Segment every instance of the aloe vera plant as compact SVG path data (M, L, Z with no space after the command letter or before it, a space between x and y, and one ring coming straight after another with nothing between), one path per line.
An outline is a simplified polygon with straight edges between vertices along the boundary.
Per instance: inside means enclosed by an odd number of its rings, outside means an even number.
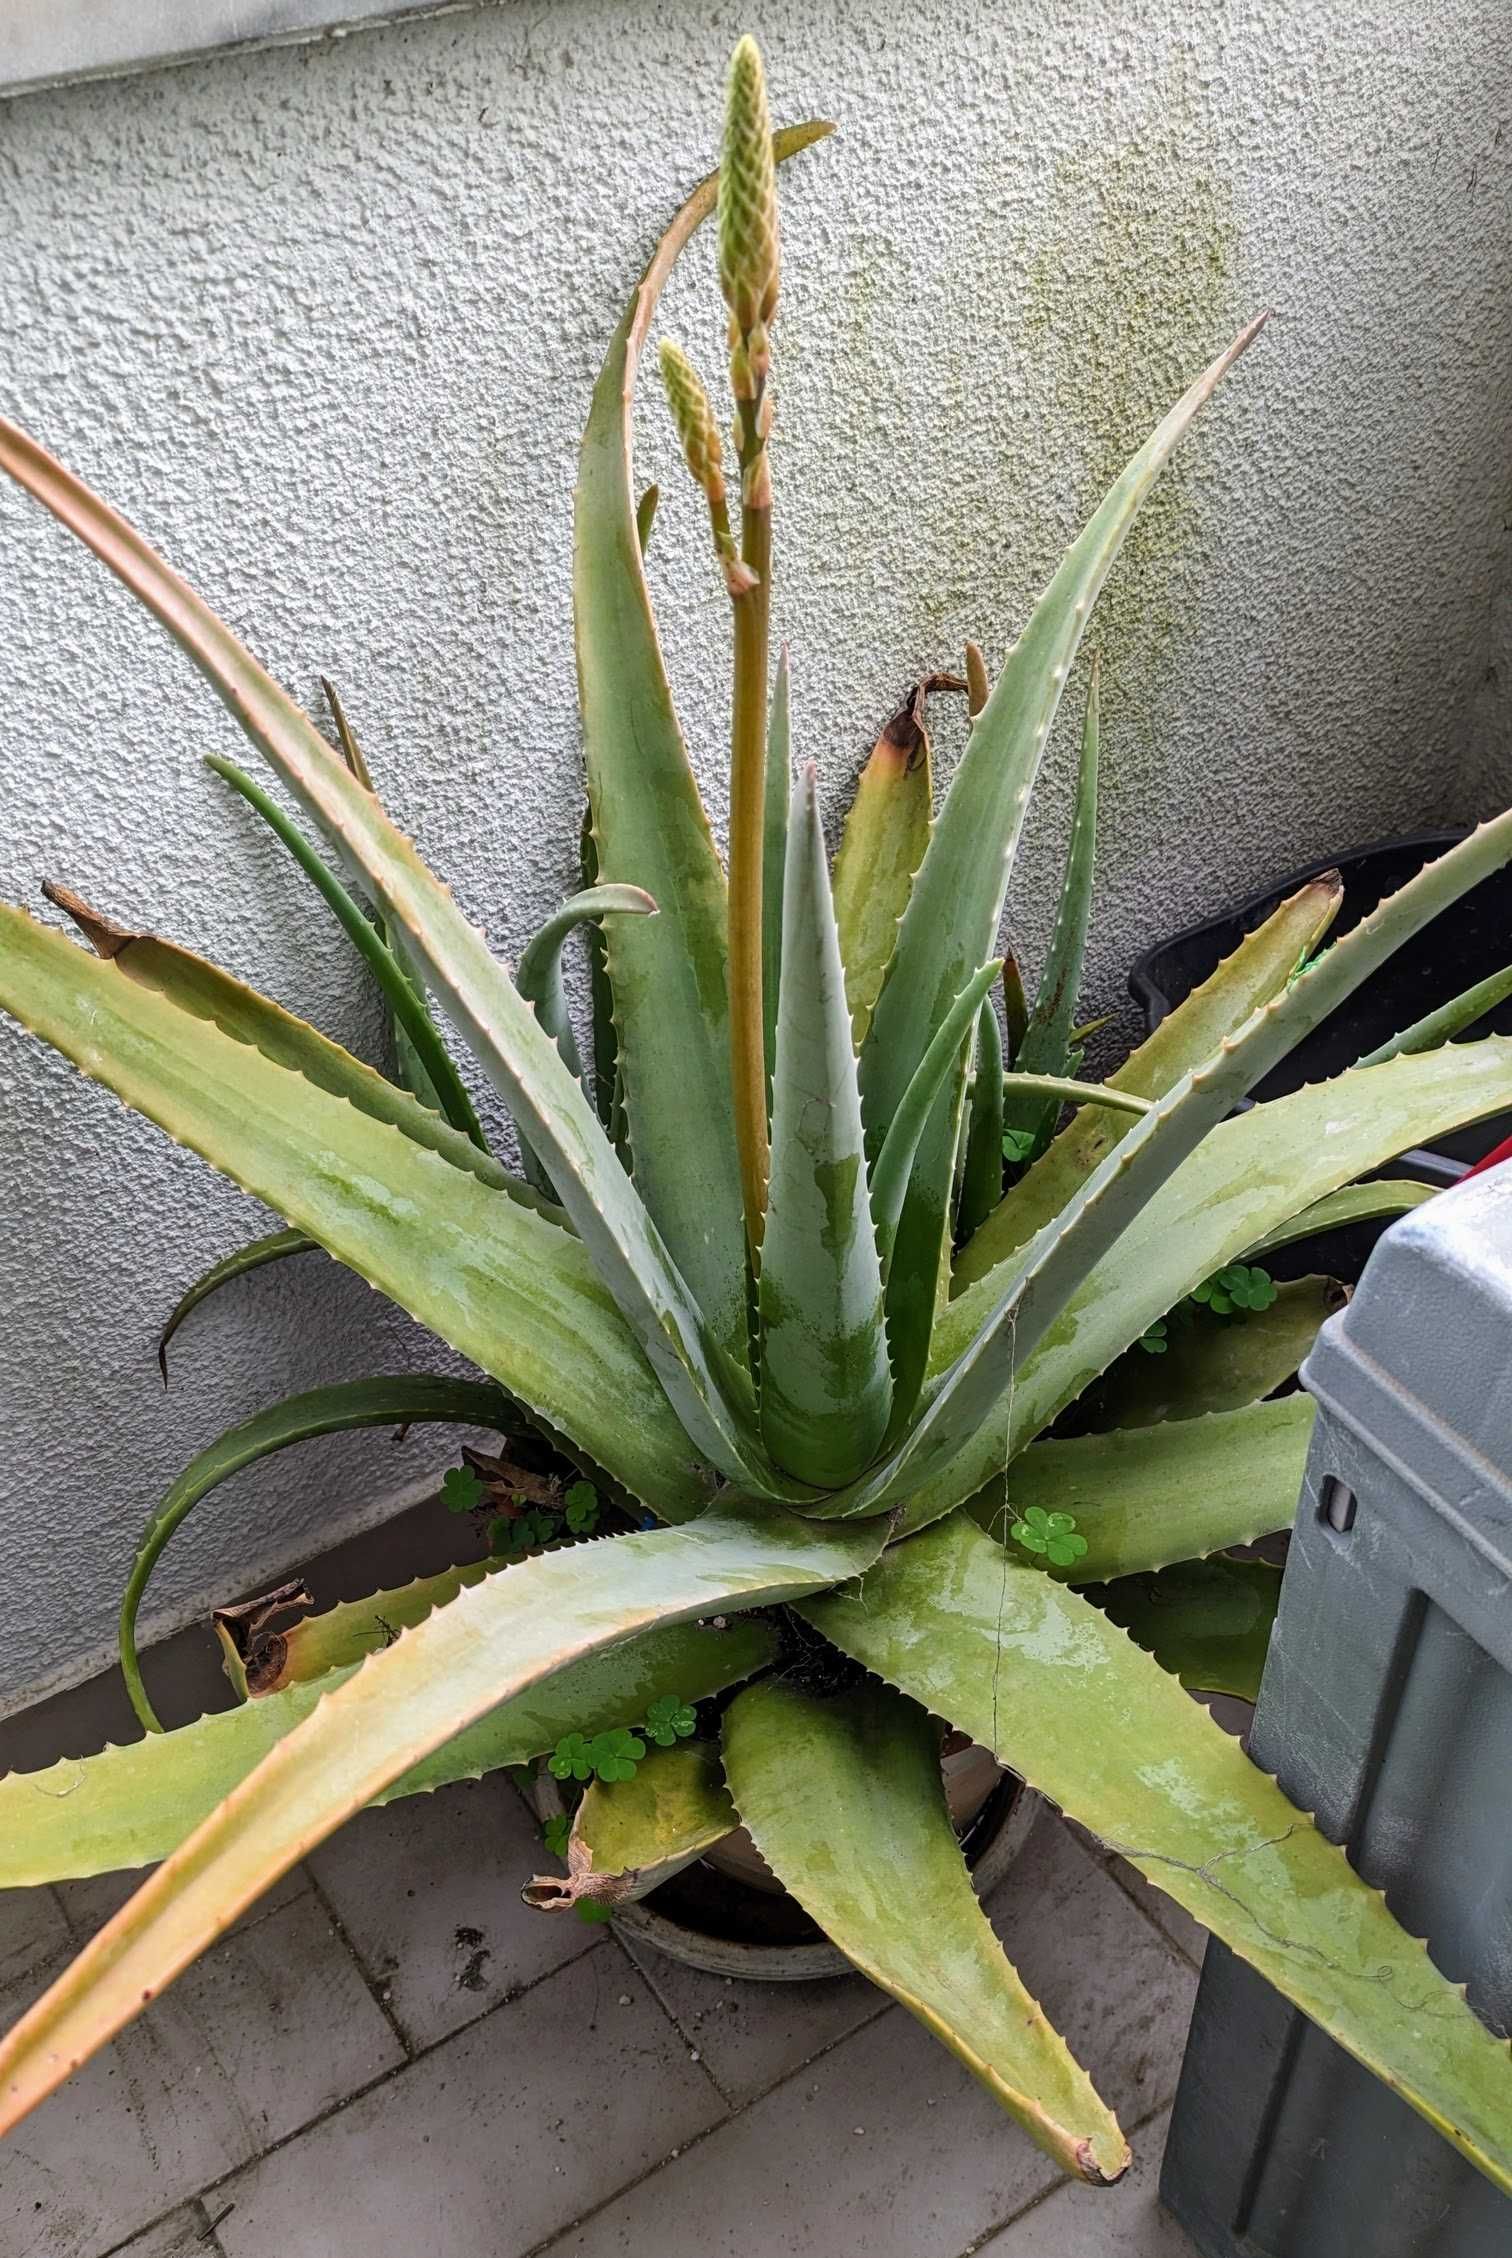
M738 1816L786 1886L854 1960L925 2022L1068 2173L1111 2183L1129 2161L1117 2121L1000 1949L970 1887L940 1786L940 1720L963 1730L1124 1853L1418 2107L1497 2183L1512 2189L1512 2063L1349 1865L1182 1689L1254 1683L1276 1579L1220 1556L1290 1519L1311 1419L1305 1397L1274 1397L1334 1297L1324 1281L1174 1321L1165 1361L1137 1350L1206 1283L1335 1214L1395 1213L1415 1191L1361 1180L1411 1145L1512 1104L1512 1043L1405 1041L1396 1054L1235 1117L1235 1100L1429 919L1512 855L1512 815L1482 827L1320 956L1340 888L1304 886L1105 1082L1082 1081L1073 1021L1093 868L1101 725L1094 680L1083 723L1077 821L1049 963L1033 1006L997 944L1026 806L1105 576L1167 461L1262 324L1253 321L1172 406L1064 556L992 685L980 650L913 693L869 764L831 876L816 776L770 656L778 166L829 129L770 130L760 56L743 40L731 68L723 160L672 220L608 346L579 457L573 578L588 801L582 888L511 974L385 814L339 707L340 752L137 533L18 429L0 426L0 465L102 558L195 663L346 874L237 770L219 771L295 848L379 981L394 1017L401 1080L392 1082L213 966L56 892L89 946L15 908L0 910L0 1005L286 1219L286 1231L224 1261L187 1301L259 1262L315 1245L351 1267L481 1368L478 1383L376 1380L273 1407L195 1460L152 1518L127 1590L122 1644L145 1725L156 1728L131 1642L142 1586L171 1530L237 1465L338 1425L416 1415L545 1436L592 1481L618 1533L558 1541L305 1620L260 1655L237 1710L70 1765L66 1795L43 1773L0 1781L0 1887L163 1861L0 2046L0 2128L21 2119L310 1848L365 1804L545 1755L586 1783L562 1879L531 1885L538 1903L616 1902L696 1855ZM663 344L667 397L708 524L735 648L729 853L715 850L658 647L644 556L655 497L635 495L628 442L635 385L668 272L715 205L736 433L728 478L719 416L689 353ZM443 1031L447 1022L514 1117L529 1182L490 1152ZM936 805L922 702L945 687L969 692L969 744ZM580 1050L564 988L563 943L588 926L594 1040ZM1184 1361L1196 1325L1253 1328Z

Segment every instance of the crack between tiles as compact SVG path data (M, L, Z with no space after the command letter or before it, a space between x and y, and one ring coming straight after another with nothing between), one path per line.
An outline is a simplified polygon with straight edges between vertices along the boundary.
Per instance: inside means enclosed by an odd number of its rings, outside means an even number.
M996 2238L1069 2189L1087 2184L1071 2176L1063 2174L1019 2208L986 2229L958 2254L956 2258L972 2258ZM1126 2137L1131 2147L1136 2138L1168 2111L1172 2101L1168 2096L1127 2129ZM1013 2258L1010 2251L1004 2258Z
M304 1870L316 1901L324 1913L336 1938L354 1965L360 1979L399 2047L405 2063L417 2059L417 2054L393 2009L388 1990L368 1967L366 1960L350 1935L329 1895L316 1876L312 1867L306 1866Z

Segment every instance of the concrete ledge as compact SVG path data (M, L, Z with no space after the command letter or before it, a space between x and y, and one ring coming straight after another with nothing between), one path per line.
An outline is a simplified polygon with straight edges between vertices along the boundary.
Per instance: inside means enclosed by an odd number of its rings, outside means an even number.
M75 80L116 76L187 61L215 49L289 43L321 37L338 37L381 21L453 13L479 5L479 0L9 0L8 19L0 46L0 98L35 91Z

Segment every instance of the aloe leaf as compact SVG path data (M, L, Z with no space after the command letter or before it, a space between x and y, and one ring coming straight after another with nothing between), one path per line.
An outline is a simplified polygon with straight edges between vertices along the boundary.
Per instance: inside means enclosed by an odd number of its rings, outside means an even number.
M603 932L597 922L590 922L584 932L589 971L589 993L592 1035L592 1096L595 1107L623 1163L628 1168L618 1065L618 1044L614 1021L612 989L608 973ZM585 803L580 833L580 870L584 892L598 884L597 853L592 830L591 808Z
M1004 958L1002 979L1004 1003L1004 1021L1008 1038L1006 1062L1010 1065L1017 1056L1027 1031L1029 1016L1029 1008L1020 966L1015 955L1010 951Z
M586 1082L568 1006L563 976L563 954L568 940L580 925L599 931L599 920L607 916L655 916L657 905L643 889L629 885L595 884L570 897L542 927L521 955L515 979L520 994L533 1008L542 1028L551 1037L570 1073L581 1082ZM545 1195L554 1196L554 1188L523 1127L516 1123L526 1175ZM594 1092L596 1110L601 1102Z
M569 1665L647 1631L723 1611L791 1601L860 1571L878 1554L881 1532L822 1530L771 1507L759 1511L732 1506L687 1525L546 1552L466 1590L362 1665L314 1708L161 1866L0 2044L0 2133L16 2122L129 2021L302 1855L450 1739Z
M984 710L990 695L990 684L984 656L979 646L969 640L965 645L965 668L968 691L968 710L972 721Z
M384 1631L354 1647L355 1622L350 1619L331 1649L347 1651L346 1665L315 1675L292 1674L278 1689L177 1729L37 1771L0 1775L0 1888L31 1886L155 1863L175 1849L335 1687L349 1680L360 1657L394 1644ZM650 1701L667 1692L693 1704L739 1682L772 1659L774 1636L762 1623L733 1622L723 1631L693 1623L648 1631L612 1649L572 1662L496 1708L407 1770L372 1800L384 1803L531 1760L551 1750L568 1730L594 1735L642 1714ZM456 1596L436 1580L372 1600L392 1630L400 1630ZM464 1581L481 1578L482 1568L461 1572Z
M1460 993L1357 1061L1360 1066L1378 1065L1398 1055L1418 1053L1435 1048L1465 1033L1512 994L1512 965Z
M783 899L791 789L791 691L788 646L781 646L772 700L764 784L763 900L762 917L763 962L762 987L765 1022L765 1056L769 1090L775 1070L778 998L780 990L783 922Z
M860 1588L804 1607L807 1618L854 1659L981 1743L1173 1898L1419 2112L1498 2185L1512 2192L1512 2060L1506 2040L1495 2038L1336 1849L1187 1694L1091 1603L1038 1570L1012 1564L971 1522L955 1516L888 1552Z
M209 989L202 1017L130 970L137 963L169 976L184 968L183 954L144 942L108 959L91 956L17 910L0 908L0 1004L83 1070L267 1203L497 1379L517 1400L561 1430L664 1519L685 1517L706 1501L710 1479L580 1243L504 1187L503 1170L405 1094L233 982ZM287 1059L227 1032L227 1024L282 1042ZM416 1116L415 1135L391 1125ZM227 1022L209 1015L225 1004Z
M1316 1411L1310 1397L1298 1395L1155 1426L1033 1443L969 1503L970 1516L995 1538L1009 1541L1012 1527L1031 1507L1070 1514L1088 1550L1070 1566L1043 1570L1071 1584L1109 1582L1250 1543L1292 1525Z
M285 812L239 766L220 756L207 756L206 765L229 784L268 825L321 895L379 985L397 1028L401 1029L449 1123L482 1149L488 1149L474 1106L424 1002L378 928Z
M697 1859L740 1824L724 1785L718 1743L694 1741L665 1748L650 1747L629 1781L591 1782L575 1814L568 1843L568 1875L535 1877L521 1892L526 1903L545 1911L567 1911L584 1898L611 1905L640 1899Z
M932 816L931 746L926 724L926 700L933 681L918 684L884 725L860 777L843 828L834 870L835 905L855 1047L861 1049L897 938L898 927L929 838Z
M977 1013L976 1057L969 1094L964 1164L957 1206L957 1234L967 1237L982 1224L1002 1197L1003 1169L1004 1098L1002 1037L991 998L985 997Z
M870 1206L856 1072L814 767L809 763L798 782L788 842L783 899L783 961L772 1110L771 1174L757 1290L761 1332L761 1414L763 1438L775 1461L803 1480L825 1486L850 1479L876 1455L891 1409L891 1377L884 1324L881 1259Z
M177 1332L190 1313L224 1285L270 1263L311 1251L318 1251L316 1242L301 1230L281 1230L245 1244L213 1263L186 1291L172 1311L160 1335L158 1345L158 1360L165 1387L168 1381L167 1350Z
M642 558L648 552L651 535L660 500L660 488L654 481L643 490L636 506L635 518L638 545Z
M580 1088L484 939L302 712L211 611L119 516L14 427L0 422L0 465L80 537L166 627L348 863L362 875L387 921L404 935L424 967L428 984L527 1134L696 1446L725 1472L764 1481L768 1471L747 1445L754 1414L749 1378L719 1347Z
M687 242L714 207L718 175L711 175L688 197L660 242L610 343L594 392L579 457L574 530L574 606L578 676L590 799L600 876L644 885L661 906L658 919L622 923L605 940L614 997L624 1101L637 1187L675 1261L728 1354L744 1357L747 1333L747 1257L731 1103L725 883L674 711L643 568L631 466L632 411L639 363L663 285ZM815 123L773 136L779 162L831 130Z
M1185 1305L1169 1317L1166 1353L1151 1355L1135 1347L1108 1372L1093 1398L1096 1427L1128 1429L1238 1408L1264 1398L1293 1376L1315 1341L1320 1325L1343 1305L1348 1296L1337 1280L1316 1276L1282 1284L1268 1308L1224 1319Z
M1090 919L1095 868L1100 731L1099 662L1094 653L1085 708L1073 820L1054 925L1035 1004L1013 1064L1017 1074L1067 1074ZM1008 1102L1004 1126L1030 1135L1034 1153L1047 1143L1055 1124L1056 1109L1026 1097Z
M926 1051L889 1126L872 1172L872 1207L884 1264L892 1253L914 1161L929 1121L1001 969L1001 959L980 967L956 999ZM921 1319L926 1328L933 1322L933 1294Z
M166 1491L147 1524L136 1551L119 1611L119 1653L128 1693L138 1720L152 1733L163 1730L143 1683L136 1643L136 1623L141 1603L157 1562L176 1530L205 1497L236 1473L292 1445L321 1436L373 1426L438 1421L516 1432L520 1415L500 1389L492 1385L410 1375L341 1383L302 1393L271 1406L225 1432L189 1463Z
M1310 956L1337 913L1344 891L1336 876L1310 881L1249 935L1212 976L1176 1007L1108 1081L1108 1088L1153 1101L1165 1095L1187 1071L1201 1064L1262 1005L1278 993L1298 963ZM1126 1117L1102 1110L1081 1112L1056 1138L957 1257L954 1276L957 1293L982 1278L1033 1238L1035 1231L1060 1212L1097 1165L1133 1125Z
M785 1886L854 1964L919 2018L1063 2169L1098 2184L1112 2183L1128 2168L1129 2152L1118 2123L1008 1961L975 1894L950 1821L941 1779L938 1728L915 1702L874 1683L825 1700L773 1679L738 1694L724 1719L725 1770L734 1804L761 1852Z
M1401 1151L1512 1105L1512 1041L1491 1039L1359 1070L1263 1104L1215 1128L1092 1270L1040 1347L1017 1371L1013 1391L947 1469L910 1495L904 1519L915 1526L975 1493L1183 1296L1262 1239L1268 1230ZM944 1366L973 1334L996 1290L989 1276L949 1305L937 1329L936 1350Z
M1103 1612L1189 1691L1228 1695L1255 1703L1280 1598L1282 1571L1267 1561L1218 1558L1180 1563L1155 1574L1128 1578L1095 1595Z
M1186 393L1122 473L1087 526L1068 550L974 723L914 882L859 1062L869 1146L875 1150L931 1040L970 973L992 953L1028 801L1065 682L1094 603L1131 523L1174 449L1233 363L1257 335L1264 318L1247 327ZM916 1160L893 1257L911 1300L933 1295L946 1239L960 1105L945 1100L935 1111ZM894 1342L895 1382L901 1400L913 1400L924 1360L917 1341Z
M1512 857L1511 812L1476 830L1424 869L1319 958L1223 1045L1210 1061L1189 1073L1143 1117L1072 1198L1062 1216L1041 1229L973 1340L942 1379L927 1408L890 1460L851 1491L826 1504L830 1512L874 1511L918 1489L990 1420L1013 1374L1043 1338L1091 1271L1161 1187L1256 1081L1439 912ZM1385 1096L1384 1067L1356 1069L1324 1086L1340 1114L1348 1106L1353 1077L1376 1076L1374 1090ZM1329 1133L1337 1138L1339 1119L1330 1116ZM1470 1057L1473 1046L1461 1046L1456 1056Z
M1136 1119L1151 1111L1153 1102L1113 1088L1106 1084L1084 1082L1073 1075L1015 1069L1003 1073L1005 1098L1046 1098L1054 1102L1052 1110L1068 1105L1112 1112ZM1080 1052L1071 1052L1070 1057L1074 1065L1080 1062Z
M1294 1242L1360 1222L1390 1218L1406 1213L1438 1194L1441 1187L1409 1179L1375 1179L1328 1194L1278 1225L1244 1252L1246 1261L1256 1262Z

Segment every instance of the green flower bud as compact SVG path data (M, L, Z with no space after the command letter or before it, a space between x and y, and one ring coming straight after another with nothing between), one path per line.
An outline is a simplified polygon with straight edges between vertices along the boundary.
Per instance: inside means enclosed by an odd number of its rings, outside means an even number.
M721 287L735 326L744 334L773 317L778 301L780 257L772 136L762 61L754 41L747 35L737 45L729 69L725 130L718 190L719 263Z
M675 341L662 340L659 351L661 373L668 402L690 472L712 503L723 499L722 440L706 391L688 356Z

